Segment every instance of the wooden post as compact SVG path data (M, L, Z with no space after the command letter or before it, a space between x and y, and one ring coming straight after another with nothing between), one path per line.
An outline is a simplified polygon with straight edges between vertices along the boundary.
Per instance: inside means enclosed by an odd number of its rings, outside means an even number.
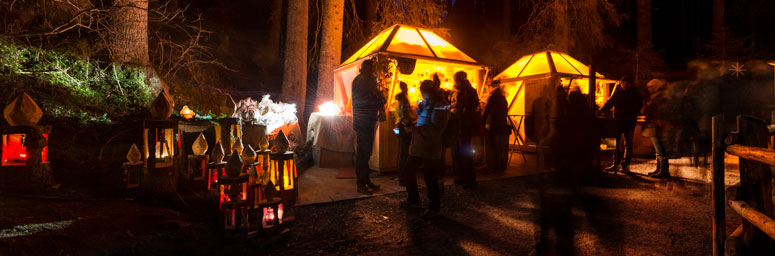
M724 119L723 115L717 115L712 118L712 164L713 168L712 177L713 220L712 230L713 238L713 256L720 256L724 255L724 243L726 238L725 221L725 195L724 188L725 184L724 179L724 127Z
M770 132L769 145L769 149L775 149L775 133L774 135L772 131ZM775 125L775 110L774 110L772 111L771 112L771 125Z
M730 200L729 203L730 207L736 211L739 214L746 220L756 227L771 238L775 240L775 220L753 208L743 201Z

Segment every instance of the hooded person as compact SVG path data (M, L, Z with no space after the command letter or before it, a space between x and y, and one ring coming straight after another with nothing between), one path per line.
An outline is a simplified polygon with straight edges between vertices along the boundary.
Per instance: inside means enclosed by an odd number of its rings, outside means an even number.
M621 165L621 172L629 172L629 166L633 149L633 136L637 118L642 106L642 95L632 82L632 77L625 76L614 90L613 94L600 110L600 112L608 112L612 107L614 110L614 117L616 124L617 137L616 142L617 148L613 165L605 169L616 173Z

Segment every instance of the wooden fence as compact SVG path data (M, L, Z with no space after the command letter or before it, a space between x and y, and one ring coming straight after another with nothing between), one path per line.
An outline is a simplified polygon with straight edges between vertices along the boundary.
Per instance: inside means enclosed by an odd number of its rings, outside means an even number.
M769 125L763 120L748 116L737 116L737 130L726 134L724 127L724 118L721 114L713 117L712 129L713 143L713 164L712 193L714 221L713 226L713 255L740 255L746 253L760 252L775 249L775 222L773 218L775 214L775 176L772 171L775 164L775 151L772 143L775 132L775 125ZM724 159L725 153L739 157L740 183L725 190L725 164ZM726 235L726 218L725 213L726 203L745 220L742 224L729 236Z

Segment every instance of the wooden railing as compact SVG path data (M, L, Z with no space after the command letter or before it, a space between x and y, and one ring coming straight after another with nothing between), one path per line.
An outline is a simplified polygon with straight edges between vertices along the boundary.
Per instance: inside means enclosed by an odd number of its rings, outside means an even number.
M713 227L713 256L738 255L748 249L772 247L775 236L775 222L772 217L775 213L775 181L772 167L775 163L775 152L772 148L775 131L775 125L768 125L762 120L754 117L744 116L737 116L737 131L726 134L723 126L724 120L723 116L713 116L713 164L712 193L714 218ZM740 183L725 190L725 166L724 159L725 153L739 157ZM726 203L744 219L744 223L739 227L727 238L726 234L726 218L725 213Z

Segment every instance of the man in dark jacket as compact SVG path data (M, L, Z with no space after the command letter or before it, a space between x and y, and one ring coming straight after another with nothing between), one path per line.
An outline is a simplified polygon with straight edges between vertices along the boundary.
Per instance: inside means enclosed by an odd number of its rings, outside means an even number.
M453 152L453 167L459 175L459 179L455 183L462 184L464 188L474 188L476 185L476 177L473 165L473 149L471 143L472 134L480 124L479 101L478 94L467 79L467 73L460 71L454 74L455 90L451 96L450 102L452 107L453 119L457 121L459 130L459 134L457 146Z
M372 59L362 61L360 74L356 76L352 83L352 101L353 127L357 137L356 164L357 192L364 194L370 194L374 191L379 189L379 186L371 182L369 177L370 173L368 162L371 157L374 141L376 123L378 120L378 113L385 103L384 97L378 88L377 82L373 72L374 63Z
M483 116L483 123L486 133L486 159L487 171L492 172L503 172L508 166L508 135L510 131L507 127L507 112L508 104L506 99L500 86L500 81L494 81L490 83L491 92L487 100Z
M614 164L605 170L609 171L618 171L617 167L621 164L621 170L628 173L633 146L633 135L638 115L642 106L642 95L632 83L632 80L628 75L621 80L620 86L616 88L610 99L605 103L599 112L608 112L613 106L614 110L614 117L616 121L617 137L616 143L617 147Z

